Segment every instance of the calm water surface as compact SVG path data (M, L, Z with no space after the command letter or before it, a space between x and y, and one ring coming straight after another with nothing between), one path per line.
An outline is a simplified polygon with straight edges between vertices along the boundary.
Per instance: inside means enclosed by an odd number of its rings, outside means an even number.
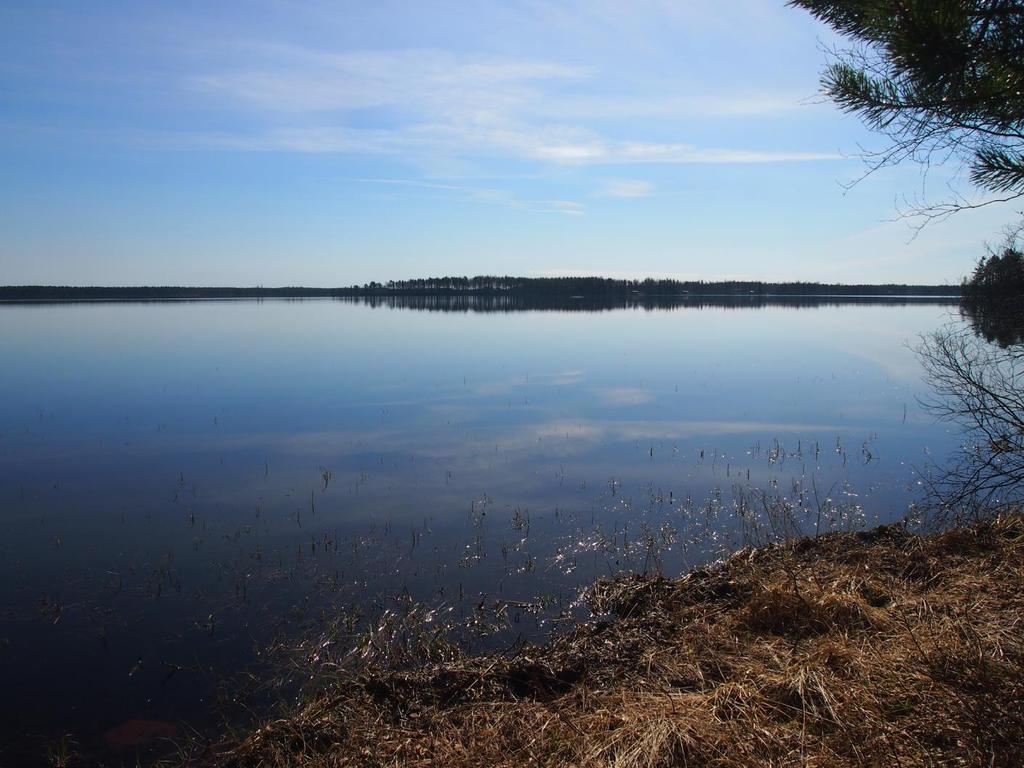
M463 639L481 646L540 636L573 605L579 587L599 576L632 569L678 573L771 531L754 530L743 515L763 498L789 503L804 532L813 532L820 509L824 525L857 526L900 519L920 493L915 469L950 453L958 438L919 410L914 398L926 388L908 342L957 318L955 307L932 304L496 313L431 312L316 301L0 306L0 661L5 695L0 700L0 765L70 732L82 744L101 745L100 733L131 719L209 724L218 681L247 667L271 639L302 635L341 608L374 614L404 595L439 608L438 615L467 626L485 605L503 629L495 636Z

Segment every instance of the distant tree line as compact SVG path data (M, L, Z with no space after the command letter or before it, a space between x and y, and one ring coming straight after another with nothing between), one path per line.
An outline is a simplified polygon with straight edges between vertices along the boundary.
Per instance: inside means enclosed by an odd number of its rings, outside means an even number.
M351 295L351 290L335 288L284 287L192 287L170 286L130 286L126 287L80 286L0 286L0 301L116 301L135 300L140 301L224 299L283 298L306 298Z
M735 297L810 296L960 296L960 286L887 284L832 284L808 282L712 281L681 281L666 279L627 280L595 277L558 277L542 278L499 276L477 276L473 277L445 277L369 283L355 286L332 288L286 287L186 287L164 286L110 287L42 286L0 286L0 301L59 301L177 300L380 296L451 296L455 295L541 297L556 299L582 298L607 301L625 301L639 296L678 297L716 296Z

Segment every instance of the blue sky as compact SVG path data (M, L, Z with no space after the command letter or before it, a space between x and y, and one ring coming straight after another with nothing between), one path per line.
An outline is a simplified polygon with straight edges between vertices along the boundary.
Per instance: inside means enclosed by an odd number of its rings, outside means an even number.
M958 179L955 168L934 169L925 182L916 167L886 169L845 190L865 169L855 153L884 141L816 96L825 47L838 42L806 14L770 0L419 2L95 2L0 3L0 283L251 285L338 285L430 275L498 273L536 275L583 274L844 281L957 282L1014 213L998 205L962 214L916 235L905 221L894 221L902 197L940 194Z

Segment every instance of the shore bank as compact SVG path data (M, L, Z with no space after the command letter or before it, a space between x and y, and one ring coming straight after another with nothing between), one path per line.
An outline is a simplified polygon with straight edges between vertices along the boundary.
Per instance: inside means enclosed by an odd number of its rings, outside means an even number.
M339 665L306 702L208 750L202 761L220 766L553 766L1020 765L1024 732L1024 516L1015 514L928 537L915 535L896 525L741 551L722 562L675 579L632 576L596 583L588 595L594 618L548 644L501 655L446 658L404 670Z

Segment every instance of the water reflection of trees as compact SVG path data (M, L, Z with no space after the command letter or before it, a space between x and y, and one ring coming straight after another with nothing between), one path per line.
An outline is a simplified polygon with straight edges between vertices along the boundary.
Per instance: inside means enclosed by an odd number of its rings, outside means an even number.
M1024 344L1024 296L999 299L965 299L961 305L961 314L970 324L976 334L989 342L1005 347Z
M745 309L771 307L816 308L848 305L903 306L910 304L929 304L952 305L957 300L946 297L846 297L704 296L696 297L648 295L631 298L576 297L514 294L510 295L424 294L420 295L406 295L347 297L338 300L366 305L375 308L403 309L438 312L493 312L506 313L537 310L567 312L602 312L626 309L671 310L682 308L714 308Z

